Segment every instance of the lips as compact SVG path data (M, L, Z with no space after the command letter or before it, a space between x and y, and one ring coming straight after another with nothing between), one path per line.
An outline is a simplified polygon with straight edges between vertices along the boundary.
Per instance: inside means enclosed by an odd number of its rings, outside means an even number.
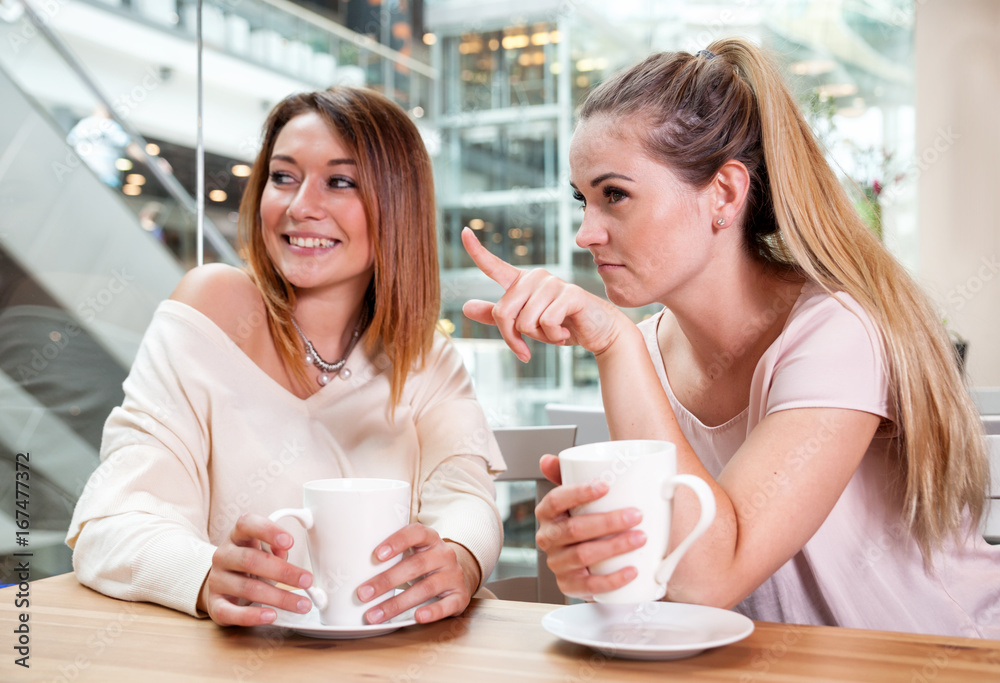
M618 263L611 262L601 259L595 257L594 262L599 269L612 268L622 267L622 264Z

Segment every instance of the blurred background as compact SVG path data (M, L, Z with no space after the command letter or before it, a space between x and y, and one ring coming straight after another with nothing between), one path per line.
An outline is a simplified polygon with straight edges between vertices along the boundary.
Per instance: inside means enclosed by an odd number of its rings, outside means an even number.
M455 336L494 427L544 423L545 403L600 404L594 358L575 349L535 345L531 363L519 363L491 328L471 323L460 312L466 298L497 298L499 289L473 268L458 239L467 224L493 252L519 266L540 266L603 295L590 255L573 243L581 215L568 186L567 152L579 105L594 84L656 50L700 50L719 37L744 36L772 50L804 111L870 226L927 289L966 355L966 375L973 386L1000 385L1000 280L996 109L1000 79L1000 3L989 0L737 0L725 2L674 0L512 0L505 2L458 0L203 0L200 55L196 38L199 5L188 0L0 0L0 385L0 584L8 575L15 546L14 454L31 452L31 538L37 572L67 571L69 551L62 543L74 502L97 463L102 422L122 398L121 386L154 309L198 258L240 264L235 215L267 111L289 93L343 83L375 87L405 108L420 128L435 165L443 291L442 323ZM197 67L203 67L204 238L196 232ZM524 516L511 515L512 541L523 535ZM655 311L629 310L637 321Z

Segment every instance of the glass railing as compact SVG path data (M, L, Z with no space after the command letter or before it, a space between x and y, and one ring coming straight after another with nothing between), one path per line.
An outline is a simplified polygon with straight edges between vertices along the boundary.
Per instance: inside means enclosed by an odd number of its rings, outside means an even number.
M409 111L422 115L429 107L437 71L425 63L387 47L369 36L359 34L321 15L286 0L204 0L202 7L202 40L206 49L219 51L249 63L278 72L315 88L323 88L340 83L362 85L378 89ZM127 15L136 21L194 38L197 26L197 2L187 0L81 0L92 5Z

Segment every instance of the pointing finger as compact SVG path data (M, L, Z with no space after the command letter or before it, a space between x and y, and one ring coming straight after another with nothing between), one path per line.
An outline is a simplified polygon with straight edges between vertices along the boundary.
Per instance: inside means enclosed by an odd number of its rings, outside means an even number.
M506 290L514 284L520 276L521 270L513 266L490 252L483 246L470 228L464 227L461 235L463 244L467 252L480 270Z

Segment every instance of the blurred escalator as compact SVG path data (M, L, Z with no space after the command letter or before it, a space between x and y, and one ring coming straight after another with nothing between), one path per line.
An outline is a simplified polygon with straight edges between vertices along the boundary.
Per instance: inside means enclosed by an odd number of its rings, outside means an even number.
M65 70L100 111L104 99L84 72L30 14L0 24L0 41L4 46L0 60L0 246L0 584L9 583L15 566L13 552L31 552L34 579L68 569L69 550L61 543L76 500L97 463L103 422L123 397L122 384L156 306L170 294L186 269L157 232L143 225L144 215L100 172L98 140L75 134L54 114L55 106L38 102L18 79L16 58L11 52L18 39L30 34L34 48L58 55ZM194 202L163 166L148 173L165 191L162 203L194 225ZM110 116L97 129L121 131L120 147L138 151L132 164L158 163L143 153L146 141ZM16 454L28 454L28 473L17 486ZM222 242L212 259L236 262L232 248Z

